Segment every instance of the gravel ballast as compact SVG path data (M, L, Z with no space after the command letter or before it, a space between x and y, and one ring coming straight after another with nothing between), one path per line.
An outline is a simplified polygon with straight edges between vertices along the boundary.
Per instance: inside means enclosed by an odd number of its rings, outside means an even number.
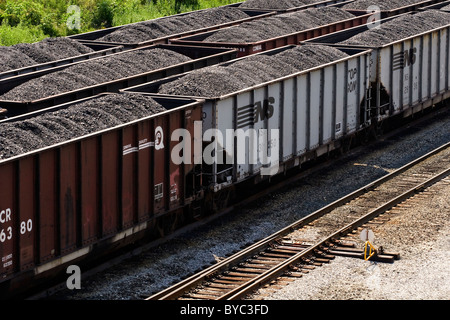
M320 267L275 293L264 299L277 300L382 300L392 299L448 300L450 296L450 272L448 268L450 261L446 249L450 243L448 235L450 234L449 214L450 206L450 185L444 188L435 185L427 190L436 194L419 203L415 202L413 208L401 210L401 213L389 214L391 220L381 225L371 227L375 235L375 245L400 253L400 259L391 264L377 263L356 259L338 257L328 265ZM363 242L358 242L360 248ZM261 294L266 292L262 289Z
M0 137L0 159L5 159L79 137L145 117L166 110L152 98L141 95L128 93L126 94L110 94L72 105L65 109L46 113L26 120L10 122L1 124Z
M146 41L181 33L203 28L249 18L250 16L239 9L231 7L223 8L218 7L189 13L177 16L173 16L147 21L125 26L115 31L96 40L100 41L120 43L134 43Z
M382 24L379 28L375 28L358 34L344 41L339 44L353 45L382 46L386 44L423 33L449 24L450 18L450 13L437 10L428 10L423 12L417 13L412 15L408 14L390 21Z
M31 44L25 43L7 47L0 47L0 73L11 70L48 62L64 59L94 52L94 50L72 39L60 37L62 38L50 38Z
M217 97L228 94L259 84L311 68L349 56L345 53L335 48L324 46L298 46L296 47L271 56L267 55L262 55L250 56L225 66L214 66L196 70L176 80L161 85L157 93L164 94L204 97Z
M203 40L205 42L222 42L245 43L260 41L298 32L309 29L352 18L355 16L339 8L327 7L313 9L278 15L264 19L248 22L240 25L217 31Z
M189 57L171 50L155 48L154 49L138 50L127 52L79 63L59 71L48 74L28 81L12 89L8 92L0 96L0 100L19 101L31 101L67 92L86 87L132 76L189 61L192 61Z

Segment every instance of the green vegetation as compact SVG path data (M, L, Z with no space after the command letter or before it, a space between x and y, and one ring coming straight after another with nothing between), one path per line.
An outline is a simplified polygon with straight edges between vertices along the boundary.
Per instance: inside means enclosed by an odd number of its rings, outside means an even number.
M6 46L26 42L36 42L48 37L65 36L78 33L82 33L98 29L121 25L189 11L210 8L244 1L241 0L109 0L0 0L0 45Z

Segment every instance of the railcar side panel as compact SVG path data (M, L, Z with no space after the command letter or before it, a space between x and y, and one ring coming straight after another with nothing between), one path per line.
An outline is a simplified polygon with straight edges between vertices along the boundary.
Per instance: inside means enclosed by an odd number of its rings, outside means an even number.
M309 144L309 125L310 127L309 118L309 100L310 96L309 75L297 77L296 114L296 130L297 134L296 141L296 157L306 152L307 148Z
M259 139L263 139L264 135L267 140L267 135L268 119L273 117L273 107L268 96L267 91L265 87L261 88L256 88L253 92L253 101L255 110L253 112L253 116L255 120L254 127L258 136L258 143L257 152L265 152L264 147ZM258 154L256 155L257 159L256 164L253 165L253 174L257 174L260 170L262 166L262 162Z
M372 91L376 96L372 97L371 108L375 112L371 113L378 122L395 115L402 113L405 117L428 107L449 97L450 60L449 56L450 46L450 25L443 21L443 26L414 36L406 37L404 39L373 48L362 43L352 47L373 49L372 58L370 63ZM367 31L367 26L362 26L308 40L303 44L316 44L329 45L337 47L344 47L340 43L362 32ZM393 19L381 20L382 24ZM350 48L353 46L344 46Z
M347 121L346 116L347 115L346 108L346 101L345 101L347 89L346 80L345 82L346 76L345 68L341 65L339 65L334 68L336 68L334 77L335 102L334 100L335 108L335 129L334 127L335 135L335 139L338 139L342 137L346 134L346 125Z
M168 182L166 179L169 164L167 160L166 151L170 141L170 137L167 123L165 117L159 117L154 120L154 137L155 145L153 173L154 179L153 183L154 185L154 211L156 215L163 214L167 207L168 191L170 186L167 186Z
M39 165L38 169L39 177L38 181L39 195L39 204L38 208L39 214L39 219L36 224L36 227L39 231L39 246L38 246L40 258L39 263L44 263L53 258L54 258L59 251L58 234L58 224L59 210L57 188L57 173L54 168L57 168L57 153L53 150L43 151L39 156Z
M122 207L122 229L126 229L130 227L134 224L135 202L136 187L135 186L137 168L136 167L136 161L138 150L138 142L136 138L135 127L133 126L129 126L122 129L122 141L123 149L121 161L122 165L121 185L122 193L121 199Z
M273 175L299 162L295 157L299 157L310 151L319 155L326 150L330 150L334 147L317 149L322 146L326 147L336 139L355 132L370 124L369 120L366 116L369 110L368 97L371 73L370 64L371 50L353 49L342 49L349 54L348 58L314 68L220 97L208 98L203 109L205 154L213 156L208 172L213 175L210 180L216 192L234 182L239 182L260 174L264 176ZM156 93L159 85L181 77L175 76L125 90L127 92ZM223 155L222 148L226 149L226 154L231 156L233 160L226 163L231 167L224 166L225 157L218 159L217 155ZM209 132L210 128L218 130L214 133ZM276 50L288 50L290 46ZM229 135L226 130L232 130Z
M193 197L200 190L202 183L201 179L202 149L202 127L203 113L201 107L194 107L184 111L184 124L185 128L189 134L189 141L185 141L185 145L191 146L190 153L188 149L185 149L183 156L186 160L184 164L184 197L189 198ZM180 195L183 195L182 191Z
M360 66L357 59L352 59L348 61L346 69L347 69L347 92L346 96L347 104L347 127L346 129L348 134L354 132L358 129L359 125L359 120L358 116L359 112L360 102L362 98L359 90L359 81L366 81L360 77L361 71ZM365 95L365 92L361 94Z
M122 146L119 147L118 141L118 134L117 130L112 132L106 133L101 136L101 199L102 213L101 217L102 233L102 237L114 234L119 230L119 187L120 183L118 175L119 169L119 161L121 154L120 154Z
M138 155L137 194L138 200L137 204L138 212L138 222L142 222L148 220L153 214L153 186L152 165L154 141L150 138L151 134L151 121L148 120L138 123L138 130L139 150Z
M283 146L280 140L283 135L283 119L282 88L282 82L273 82L267 85L267 99L262 103L267 105L267 109L271 111L266 115L267 121L267 146L264 147L265 151L264 152L268 157L264 164L265 168L273 165L273 160L276 156L277 161L281 162L283 157ZM278 137L274 136L275 132L278 132ZM269 160L271 160L269 164Z
M421 68L420 72L422 81L421 92L421 102L426 101L431 98L431 85L429 80L431 79L431 70L430 66L431 62L431 34L427 34L422 37L422 45L421 52L422 54L419 61Z
M212 165L213 181L214 185L224 183L218 179L218 174L223 166L218 168L217 164L223 164L224 160L219 160L219 155L223 156L228 164L233 165L234 167L232 174L234 181L238 181L244 174L244 170L241 170L240 166L236 161L236 154L234 146L234 131L232 135L226 135L227 129L233 131L236 125L234 118L233 106L235 105L235 97L231 97L226 99L218 101L208 110L204 109L204 113L209 111L213 114L207 118L213 118L213 129L217 131L216 133L206 131L204 127L204 141L207 145L204 151L204 157L208 164Z
M60 160L59 167L60 183L59 201L60 205L59 209L60 219L60 252L62 255L67 254L75 250L77 246L77 230L79 223L77 216L79 201L79 182L78 178L79 170L77 161L79 156L78 147L76 144L71 144L60 147Z
M20 270L26 270L34 265L35 255L35 237L36 233L33 227L36 221L35 203L36 199L35 187L36 179L36 169L34 157L26 157L19 162L18 178L19 184L18 194L19 206L19 214L18 225L20 254L19 252Z
M81 178L81 228L81 234L82 244L85 245L92 243L100 237L99 230L99 213L100 209L99 194L100 177L99 154L98 138L96 136L80 142Z
M322 107L323 107L322 99L323 97L323 85L322 81L321 70L310 71L310 86L311 90L310 99L310 108L309 112L310 116L310 127L309 136L310 140L309 149L310 150L316 149L320 144L320 136L323 129L321 114L323 111Z
M182 152L172 156L171 152L176 146L180 144L180 140L173 140L170 138L168 145L169 149L167 155L167 160L165 161L169 163L169 175L168 179L169 191L169 210L173 210L181 206L183 202L184 198L184 170L183 165L184 161L179 164L175 162L175 159L179 157L181 158L183 156ZM184 129L184 111L173 112L170 116L167 116L169 124L169 130L166 134L170 137L175 131L180 129ZM185 131L186 139L188 139L187 134ZM187 152L186 148L183 152ZM189 151L191 154L192 150ZM184 146L187 147L187 144Z
M235 121L228 123L226 127L222 127L220 132L222 136L226 136L226 142L230 142L230 136L227 135L227 131L230 133L235 130L236 138L235 140L236 144L235 150L237 155L238 174L237 181L244 179L249 176L252 169L253 158L257 155L254 148L257 146L252 143L252 139L247 139L247 133L252 135L252 128L255 122L257 122L256 116L257 110L256 102L253 99L251 92L246 92L236 97L236 101L235 112L236 112ZM239 134L240 131L244 134ZM233 110L231 107L230 112Z
M161 217L178 209L185 204L185 168L193 169L194 163L176 163L171 160L171 149L181 141L171 141L171 135L175 130L188 128L185 144L193 146L195 121L201 121L203 116L201 102L187 99L163 99L162 104L168 103L168 112L104 131L38 150L0 162L0 280L3 290L9 286L8 280L20 275L21 279L35 275L41 277L43 273L52 272L55 268L84 256L109 244L115 244L131 236L142 237L148 231L154 232L155 223L139 224L156 218L152 206L155 201ZM192 159L190 150L186 149L186 159ZM198 182L192 180L192 195ZM160 183L162 188L154 189Z
M281 102L282 106L281 110L282 110L281 122L282 134L280 138L282 142L282 156L283 161L291 159L294 155L294 147L296 135L296 127L297 127L295 122L296 118L294 113L295 109L296 78L292 78L284 80L282 87L282 100Z
M324 69L322 73L323 81L323 113L322 117L323 127L321 140L321 144L327 144L334 139L335 116L336 112L335 105L335 86L336 82L334 77L335 71L335 66L329 66Z
M447 81L450 75L450 72L448 64L450 51L450 28L448 29L444 29L439 31L439 56L438 54L439 60L438 66L439 74L439 93L444 93L447 89L448 85Z

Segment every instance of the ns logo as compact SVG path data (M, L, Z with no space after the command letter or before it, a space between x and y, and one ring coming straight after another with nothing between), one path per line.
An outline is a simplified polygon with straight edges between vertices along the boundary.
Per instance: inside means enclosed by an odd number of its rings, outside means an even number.
M417 49L415 47L408 50L402 51L393 55L393 70L397 70L402 69L408 66L414 65L416 61L416 57Z
M253 104L248 105L238 108L237 113L237 128L243 128L252 125L260 121L263 121L272 117L274 113L274 108L275 98L271 97L262 101L259 101Z

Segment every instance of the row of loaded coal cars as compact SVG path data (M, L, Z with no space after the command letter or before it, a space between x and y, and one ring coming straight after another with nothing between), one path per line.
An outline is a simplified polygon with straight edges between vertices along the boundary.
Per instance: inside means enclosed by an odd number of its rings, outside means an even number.
M216 213L240 196L247 194L272 178L368 135L386 121L396 124L401 119L448 100L450 93L450 22L449 1L405 1L401 8L386 8L386 1L380 3L381 12L351 13L361 0L351 1L321 1L294 8L241 8L245 3L220 8L219 14L211 9L199 11L122 27L119 38L134 37L131 43L112 43L114 28L74 36L69 39L91 48L92 52L6 71L0 74L0 108L4 117L0 122L0 291L4 299L65 279L67 266L73 264L82 266L132 243L161 237L202 217ZM267 24L289 33L254 42L232 43L225 40L220 44L200 41L213 32L234 36L252 32L264 35ZM20 51L36 59L42 57L41 46ZM214 26L214 21L228 9L234 10L228 21ZM183 30L183 34L160 36L163 31ZM149 33L149 27L157 39L139 38ZM199 28L194 22L199 19L206 23ZM108 44L96 39L108 36ZM249 16L243 18L236 10L240 10ZM326 20L319 10L327 12ZM297 24L296 31L288 29Z

